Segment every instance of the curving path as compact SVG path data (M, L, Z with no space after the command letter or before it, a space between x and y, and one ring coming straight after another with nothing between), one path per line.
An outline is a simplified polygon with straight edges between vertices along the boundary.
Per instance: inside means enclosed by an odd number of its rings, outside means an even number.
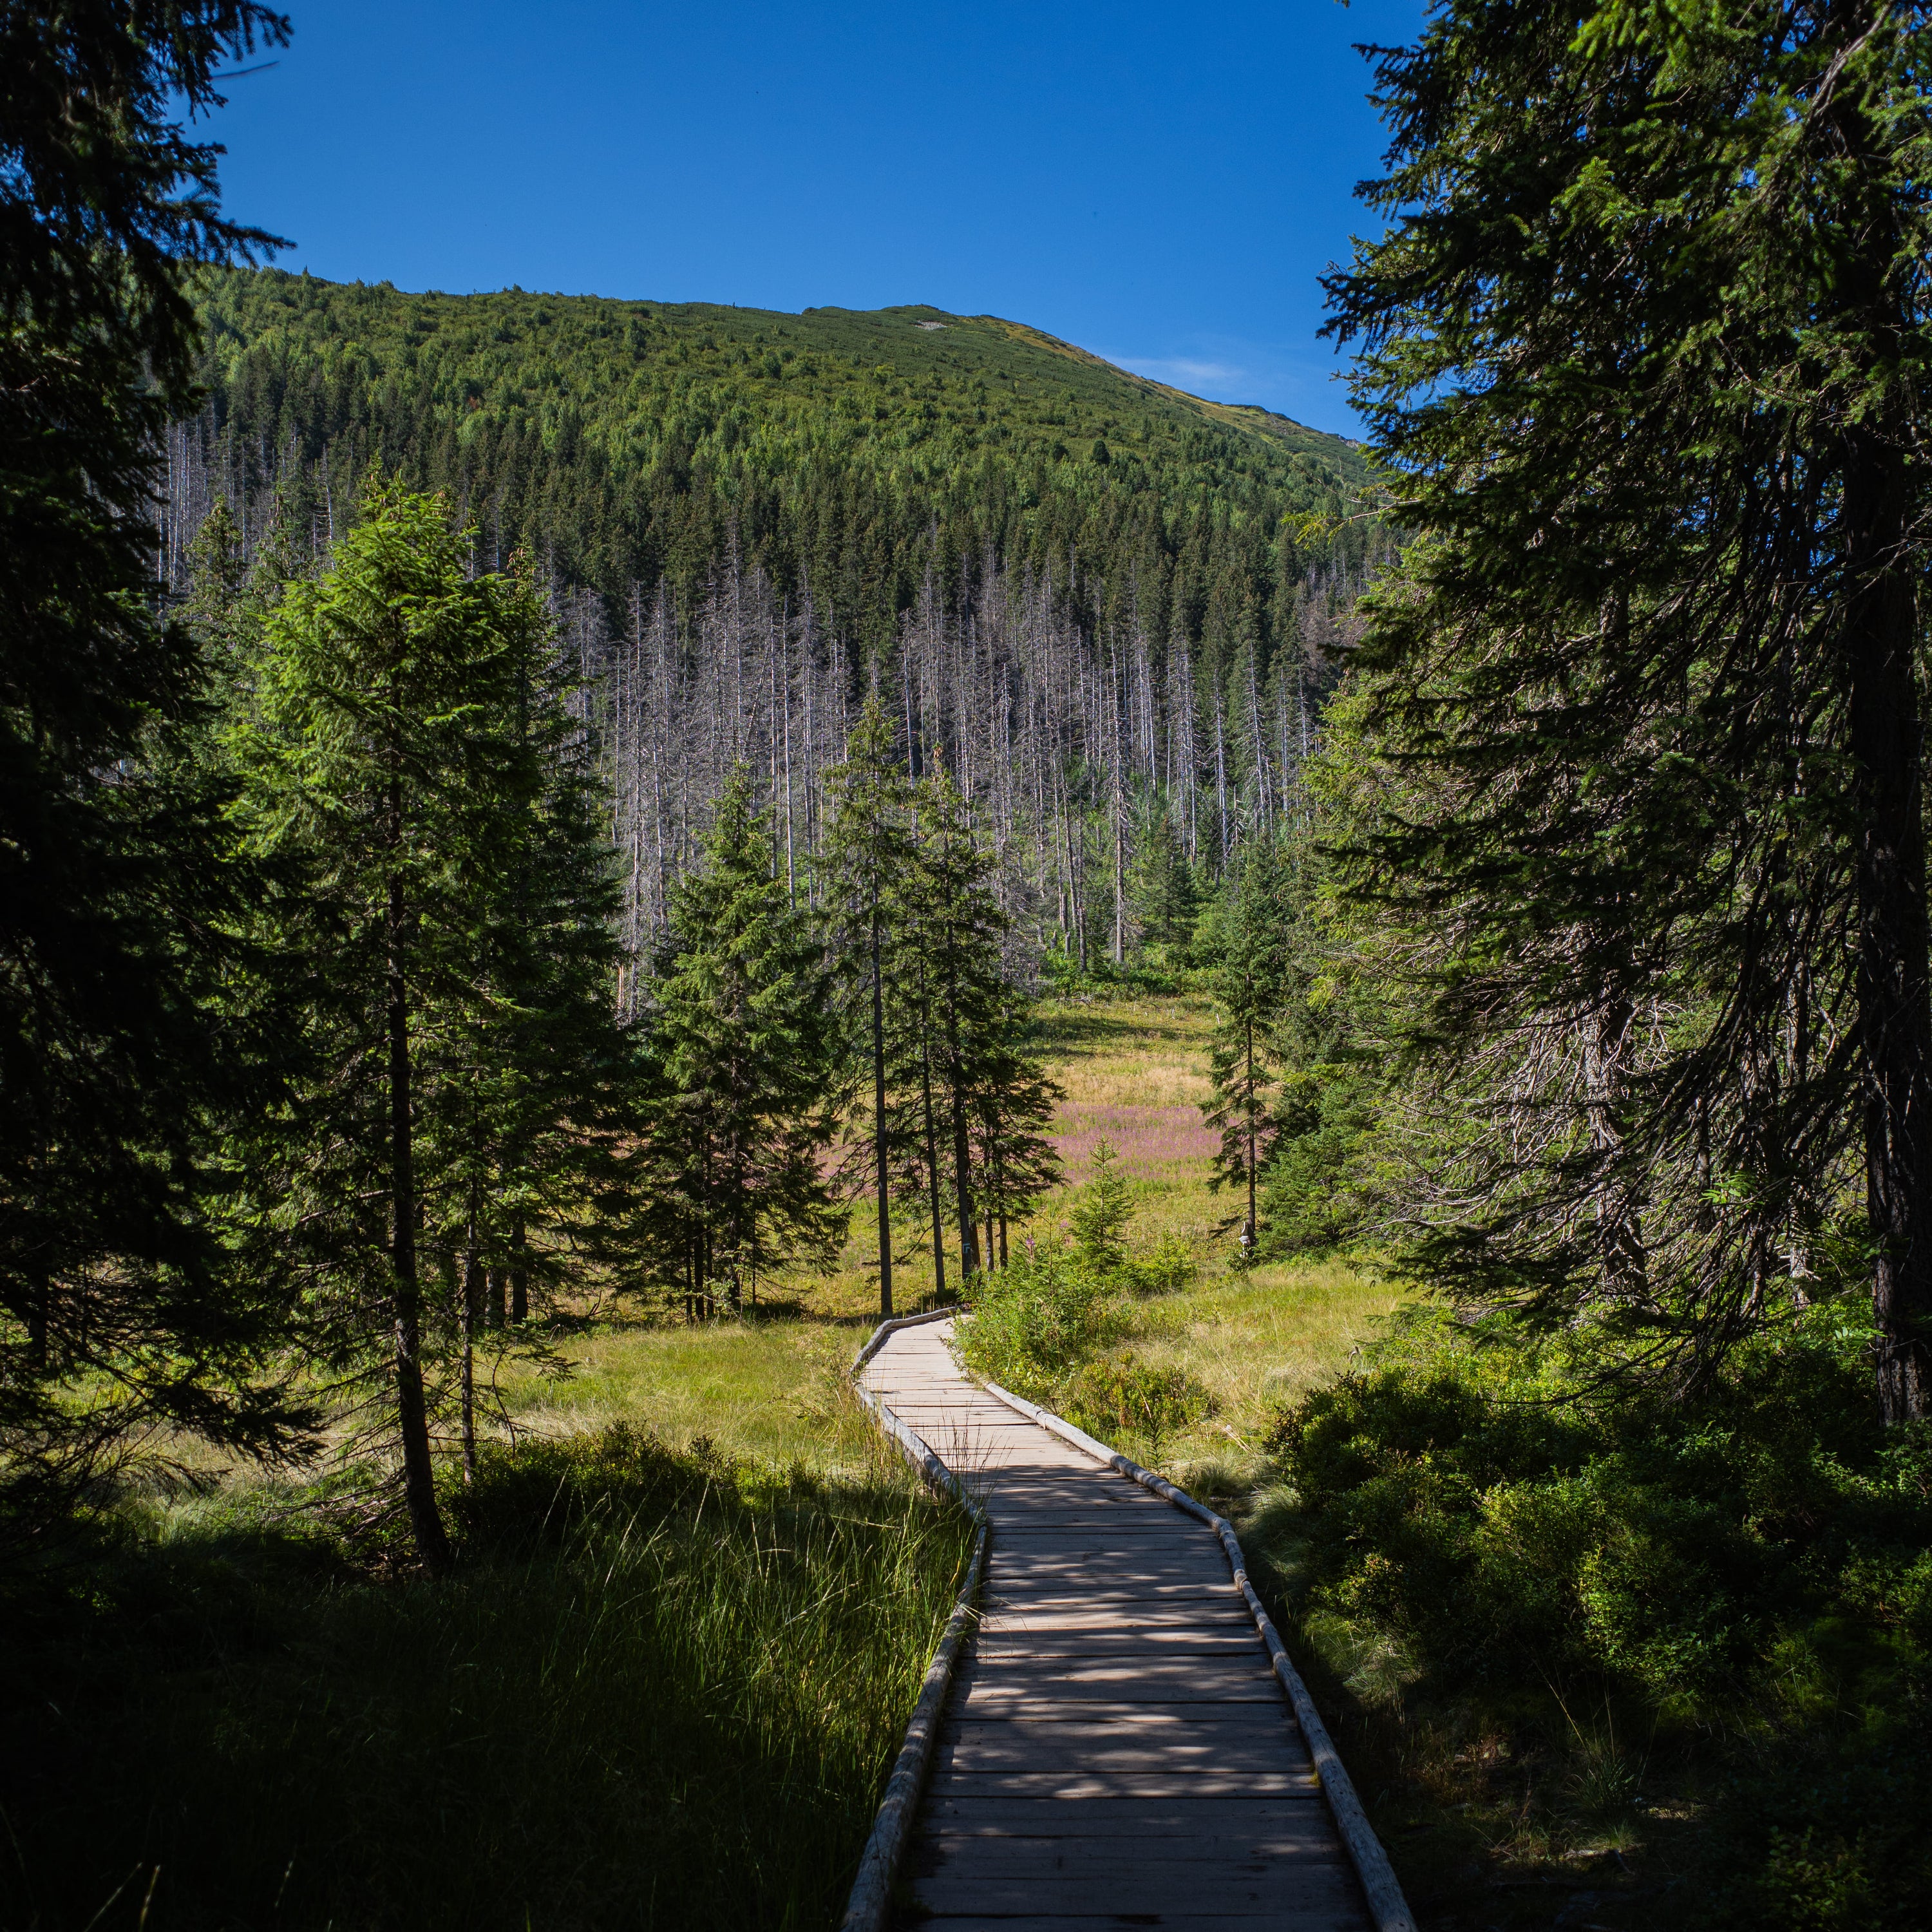
M1032 1932L1135 1925L1231 1932L1365 1932L1371 1921L1301 1738L1214 1533L1132 1481L1072 1448L964 1377L950 1354L950 1322L895 1332L862 1370L864 1384L976 1492L992 1519L990 1558L979 1635L955 1683L907 1870L924 1923L937 1932Z

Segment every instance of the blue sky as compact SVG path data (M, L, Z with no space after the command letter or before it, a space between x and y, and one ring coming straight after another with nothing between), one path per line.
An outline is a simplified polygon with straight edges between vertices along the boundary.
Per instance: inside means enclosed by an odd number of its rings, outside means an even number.
M1370 73L1352 43L1406 40L1420 22L1420 0L1288 0L1206 9L1049 0L927 4L502 4L502 0L289 0L296 39L271 69L237 78L213 131L230 150L223 173L229 212L295 239L282 265L327 277L460 292L503 286L785 309L917 302L1019 319L1197 394L1262 404L1324 429L1354 429L1332 346L1318 341L1321 272L1372 219L1351 192L1378 164L1383 132L1364 98Z

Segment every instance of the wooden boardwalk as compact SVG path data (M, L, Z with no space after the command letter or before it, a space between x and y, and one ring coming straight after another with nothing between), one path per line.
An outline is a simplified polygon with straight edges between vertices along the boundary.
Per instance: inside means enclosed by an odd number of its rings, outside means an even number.
M1262 1641L1214 1532L1127 1478L1100 1464L965 1379L950 1354L950 1322L893 1333L862 1371L864 1383L969 1485L992 1519L991 1556L980 1634L954 1686L907 1870L920 1910L934 1932L1033 1932L1130 1925L1229 1932L1365 1932L1370 1922L1359 1887Z

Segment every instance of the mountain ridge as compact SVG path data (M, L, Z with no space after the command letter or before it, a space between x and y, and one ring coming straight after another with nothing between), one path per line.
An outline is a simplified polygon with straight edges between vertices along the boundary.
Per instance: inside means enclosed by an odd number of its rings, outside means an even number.
M1349 441L1252 406L1217 404L1133 373L1028 324L910 304L890 309L778 310L506 290L462 296L262 270L210 272L200 286L208 407L170 450L182 531L217 494L246 503L272 496L284 514L329 531L353 511L355 484L370 465L448 494L496 558L529 548L562 580L622 601L666 579L687 597L732 554L758 560L787 591L812 592L852 633L884 640L934 573L950 584L962 558L988 555L1048 574L1092 608L1130 598L1166 632L1178 596L1189 634L1198 636L1219 585L1218 630L1232 636L1246 606L1267 650L1276 609L1312 566L1360 560L1354 510L1370 482L1367 460Z

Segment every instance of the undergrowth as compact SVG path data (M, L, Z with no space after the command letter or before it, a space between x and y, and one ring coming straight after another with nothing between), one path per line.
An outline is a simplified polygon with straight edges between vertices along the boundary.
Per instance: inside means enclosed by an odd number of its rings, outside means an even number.
M1028 1241L1010 1267L975 1282L973 1314L958 1327L954 1347L969 1372L1052 1409L1112 1444L1140 1446L1156 1460L1167 1438L1211 1408L1207 1389L1184 1367L1148 1363L1120 1344L1152 1326L1142 1303L1188 1285L1196 1270L1184 1245L1167 1240L1143 1255L1132 1252L1126 1239L1132 1210L1110 1144L1102 1138L1094 1154L1092 1175L1069 1216L1072 1244L1054 1247Z
M0 1767L0 1922L23 1932L166 1932L169 1928L830 1927L836 1923L926 1661L950 1606L965 1544L959 1521L895 1480L842 1486L732 1462L699 1444L684 1454L622 1425L601 1433L488 1454L474 1486L447 1496L462 1553L454 1575L437 1582L392 1570L386 1550L329 1529L326 1512L202 1507L103 1525L64 1567L10 1586L0 1697L9 1742Z
M1602 1381L1603 1350L1588 1333L1538 1344L1498 1325L1412 1316L1354 1372L1282 1409L1274 1428L1274 1476L1243 1530L1346 1733L1344 1750L1373 1791L1380 1823L1427 1923L1678 1924L1788 1932L1922 1925L1932 1885L1932 1848L1917 1823L1932 1804L1932 1433L1883 1429L1874 1412L1863 1322L1835 1301L1795 1315L1688 1392Z

